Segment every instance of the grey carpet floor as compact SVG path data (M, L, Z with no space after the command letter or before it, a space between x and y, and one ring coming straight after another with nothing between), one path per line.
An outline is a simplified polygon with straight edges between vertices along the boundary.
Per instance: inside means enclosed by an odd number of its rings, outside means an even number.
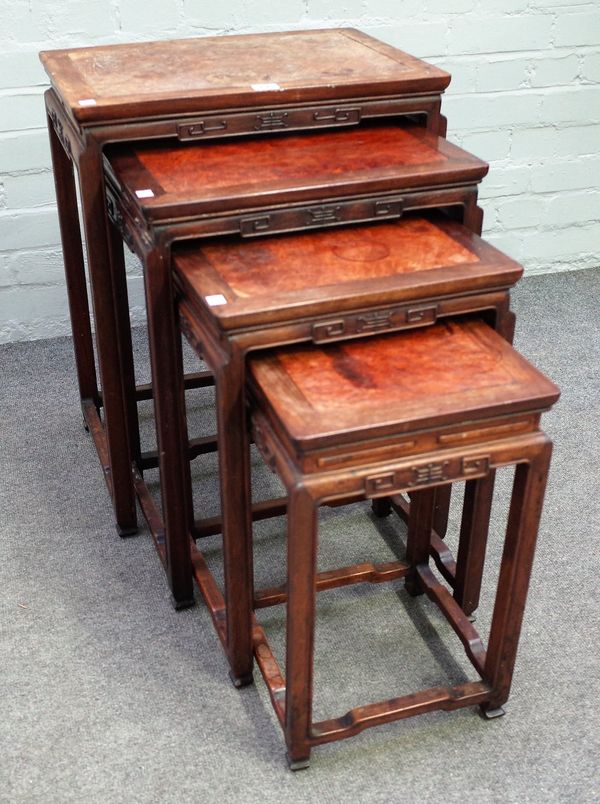
M131 539L118 539L91 440L81 426L69 338L11 345L0 348L0 527L2 558L0 573L0 801L5 802L506 802L600 802L599 751L598 589L600 380L599 270L524 279L514 294L518 348L562 387L562 400L544 423L555 444L553 463L511 698L504 718L485 723L472 709L426 715L365 732L356 738L314 749L310 770L292 775L286 767L282 737L259 674L255 685L238 692L228 681L225 661L203 605L177 614L172 608L163 575L146 529ZM399 586L355 587L323 594L319 601L316 661L315 716L338 716L352 706L473 675L445 622L426 599L409 599ZM374 521L366 504L322 512L320 564L324 569L366 559L383 560L402 550L403 529L394 519ZM274 583L283 576L284 520L280 518L256 526L257 583ZM487 632L510 478L499 474L484 595L476 623ZM195 502L198 511L214 512L217 503L215 462L194 462ZM189 398L193 434L212 429L210 391ZM280 654L284 647L282 609L271 609L260 615ZM276 483L254 456L256 496L275 492ZM139 375L147 373L143 331L134 333ZM206 554L218 574L220 553L218 537L205 542ZM146 439L151 440L149 409L141 410ZM456 529L459 498L455 495L452 532Z

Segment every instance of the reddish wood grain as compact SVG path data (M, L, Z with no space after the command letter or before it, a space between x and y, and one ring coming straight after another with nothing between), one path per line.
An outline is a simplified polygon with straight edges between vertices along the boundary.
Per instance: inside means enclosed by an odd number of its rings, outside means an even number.
M425 422L429 425L443 417L445 424L471 417L486 418L496 414L546 408L558 398L558 388L513 350L505 340L481 321L448 321L429 328L345 343L324 348L306 346L275 350L270 354L250 358L249 365L256 391L296 443L339 442L347 432L356 441L358 431L366 437L387 429L400 433L407 427L414 431Z
M134 206L145 216L163 218L176 211L178 215L189 216L200 212L224 208L246 207L282 203L295 192L299 200L348 194L478 182L488 172L487 164L417 125L387 124L335 130L179 145L166 142L111 146L106 151L107 170ZM140 199L138 191L151 190L152 194L143 193Z
M522 274L521 267L460 224L443 215L431 213L410 214L394 224L382 223L243 241L235 238L218 240L190 241L176 245L173 252L173 263L176 279L187 299L200 310L206 309L205 297L222 295L226 303L210 307L212 316L226 329L254 326L276 320L297 320L307 315L324 314L339 317L347 309L362 311L368 307L460 294L473 294L482 290L511 287Z
M221 108L267 101L274 104L323 97L352 97L362 94L369 87L371 94L443 91L450 79L448 73L352 29L324 29L318 30L199 38L102 46L41 52L41 59L52 82L74 116L81 121L105 120L163 111L172 113L210 107ZM281 89L261 90L260 84L278 84ZM80 100L95 99L94 106L81 105Z
M417 216L394 223L316 232L311 234L240 242L236 240L205 244L201 250L201 255L232 293L233 298L271 295L332 285L381 279L399 274L420 272L442 267L480 262L478 256L452 236L452 231L464 229L450 221L437 221ZM189 248L186 257L177 257L178 268L184 263L186 272L193 271L195 280L201 283L207 270L201 258L193 268L193 252Z
M309 177L315 183L342 176L366 176L374 172L391 174L406 166L439 164L447 159L437 148L437 138L422 138L423 130L414 126L407 128L391 125L375 127L257 138L243 142L233 141L195 145L146 145L131 149L149 175L157 196L159 192L180 197L194 192L202 184L210 190L259 184L274 187L286 182L304 181ZM147 205L158 204L158 200Z

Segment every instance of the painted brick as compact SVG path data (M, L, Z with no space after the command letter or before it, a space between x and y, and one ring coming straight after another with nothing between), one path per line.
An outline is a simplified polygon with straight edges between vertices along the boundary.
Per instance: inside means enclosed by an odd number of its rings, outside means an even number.
M598 268L598 261L597 254L586 252L570 255L567 257L558 257L542 260L529 256L522 262L528 275L545 274Z
M512 232L489 232L484 228L484 236L491 244L512 258L519 261L521 259L522 247L522 239L518 233Z
M445 113L448 117L449 130L453 129L464 130L483 129L487 130L504 125L511 126L533 125L540 120L543 95L525 92L517 95L512 94L482 95L476 94L460 97L448 97L445 102Z
M184 18L197 26L204 28L225 31L241 30L248 31L267 28L277 29L284 24L290 25L297 22L305 17L306 6L303 0L288 0L284 3L272 5L248 2L244 0L239 0L235 3L220 3L210 4L203 0L184 0Z
M586 0L530 0L530 3L532 10L540 10L542 11L559 6L563 8L556 13L566 12L573 6L578 6L585 5Z
M233 30L243 26L244 17L240 9L240 4L212 3L208 4L203 0L184 0L183 7L184 19L191 24L206 29L218 31Z
M302 0L285 0L285 2L272 4L266 3L258 3L254 0L242 0L241 6L244 19L244 26L267 26L271 29L276 29L284 23L289 24L297 23L301 20L306 18L306 3Z
M600 12L595 11L590 13L561 13L557 15L556 26L554 32L554 44L557 46L569 46L598 45L600 28Z
M550 16L540 14L515 16L487 15L481 16L469 15L451 20L449 39L449 54L465 53L500 53L547 48L551 43L552 20Z
M550 93L544 96L542 106L542 119L550 123L583 121L594 122L600 122L600 86L574 86L570 88Z
M35 12L28 0L10 0L10 2L4 2L2 6L2 39L14 43L25 43L48 40L48 31L45 16Z
M15 283L15 277L14 273L9 266L9 254L0 254L0 287L12 287Z
M14 285L64 285L64 269L61 249L54 248L34 251L21 251L7 255L7 266L14 278Z
M367 0L367 7L368 19L364 20L367 25L370 19L388 18L396 22L410 19L414 17L423 18L424 4L424 0L402 0L401 7L398 0Z
M5 209L7 205L6 200L6 191L4 181L0 181L0 209Z
M548 203L546 225L569 226L583 222L600 221L600 190L588 190L577 193L561 193L549 199Z
M16 341L35 340L46 338L51 338L70 335L71 331L69 320L66 314L64 316L58 317L39 319L33 319L29 318L24 320L16 319L11 320L0 326L0 345Z
M504 159L509 155L510 149L511 133L507 130L493 130L495 131L482 132L464 133L461 138L461 147L487 161L498 160Z
M73 36L84 37L78 44L83 44L111 35L115 29L115 17L110 0L87 0L83 2L79 0L61 0L61 2L48 2L48 0L30 0L31 13L44 27L46 40L49 35L54 43L52 47L59 47L58 42L66 39L71 40ZM140 20L144 19L145 14L140 11Z
M572 83L579 74L579 60L575 54L566 56L531 60L531 70L530 83L532 87L549 87Z
M63 285L52 286L20 287L0 290L0 326L5 326L11 322L26 319L52 319L58 317L66 317L68 313L66 289Z
M594 53L592 54L588 54L583 58L582 73L583 76L587 81L600 82L600 53Z
M346 19L357 19L365 12L365 0L343 0L337 3L331 3L330 0L308 0L308 15L313 18L332 19L342 20ZM372 14L370 8L368 13Z
M477 66L473 61L457 60L452 60L445 58L438 58L434 59L429 59L432 63L451 74L451 82L447 91L447 95L460 94L467 94L473 91L476 86Z
M488 174L482 182L480 193L482 198L489 198L501 196L521 195L525 193L529 192L531 183L531 169L527 166L496 166L492 165Z
M497 222L502 229L515 229L531 227L536 227L545 222L549 199L542 196L530 196L504 199L496 203Z
M480 59L477 69L477 90L481 92L491 92L513 90L528 86L529 80L529 60L521 58L504 58L500 60L490 57Z
M533 192L553 192L591 188L597 188L600 184L600 158L585 157L577 161L563 162L552 162L532 168L531 187Z
M0 95L0 131L20 131L28 129L46 127L46 118L43 97L40 91L34 94L14 94Z
M523 233L522 253L542 260L554 260L572 255L583 254L594 251L593 244L600 242L600 222L587 225L570 227L565 229L556 229L552 231L532 231Z
M597 155L599 151L600 137L600 125L586 125L584 126L572 126L558 130L556 138L557 142L556 153L560 156Z
M449 3L445 0L425 0L424 5L428 14L438 14L444 17L454 14L460 14L473 11L477 5L477 0L459 0ZM525 0L517 0L522 3ZM369 9L370 12L370 4Z
M139 31L150 31L154 32L173 31L177 28L179 21L179 5L177 0L144 0L142 14L139 0L119 0L121 27L124 31L134 30ZM165 38L160 33L156 38ZM205 4L211 7L212 4Z
M408 23L400 23L392 26L380 27L365 26L364 30L368 33L401 49L421 58L426 58L444 55L447 50L447 35L448 29L447 22L438 22Z
M38 211L23 210L18 213L12 212L4 212L0 214L0 250L6 251L35 248L45 246L55 246L60 244L58 220L56 210L44 208Z
M23 52L10 52L0 54L0 89L39 86L48 86L48 80L39 59L37 50L27 50Z
M583 126L570 126L563 129L546 127L513 131L511 151L511 160L516 161L522 160L533 161L542 160L550 156L569 157L575 157L583 155L594 155L598 153L598 144L600 140L600 125L587 125Z
M512 137L511 150L510 156L513 161L526 160L530 162L545 158L556 154L557 146L557 130L551 127L543 127L514 130Z
M127 249L125 249L125 261L126 271L128 275L137 276L142 276L142 269L141 264L137 256L131 252Z
M139 276L132 277L128 277L127 284L130 307L142 314L137 319L139 323L145 322L145 316L144 312L145 308L145 299L143 277Z
M511 13L526 11L530 5L530 0L485 0L481 5L481 9L485 11L485 13L494 13L513 14ZM486 32L482 30L482 35L485 39Z
M7 208L13 210L56 204L56 198L52 171L38 173L24 174L14 176L9 174L2 179L5 192L5 199Z
M26 170L32 170L49 169L51 165L47 129L42 130L0 135L0 173L16 172Z

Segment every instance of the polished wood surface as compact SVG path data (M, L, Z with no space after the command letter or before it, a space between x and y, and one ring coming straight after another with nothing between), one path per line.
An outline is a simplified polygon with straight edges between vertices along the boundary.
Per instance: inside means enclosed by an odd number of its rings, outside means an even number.
M173 248L173 264L176 280L190 303L210 308L211 313L224 328L249 326L259 321L271 321L323 312L340 312L353 306L401 301L445 294L474 293L479 290L512 286L522 274L521 267L460 224L443 215L431 212L410 214L396 223L384 223L243 241L235 239L181 242ZM208 305L205 299L220 295L223 303Z
M540 413L558 399L558 389L515 352L502 338L477 319L448 323L424 330L322 349L286 348L250 360L250 407L255 443L269 467L278 475L288 491L286 584L254 595L259 606L287 604L285 676L281 671L264 629L254 621L255 655L285 736L289 766L293 770L307 768L313 746L354 736L364 729L438 709L449 710L478 704L486 718L501 716L510 690L552 446L539 427ZM478 677L456 685L438 686L352 708L339 716L313 723L313 677L317 591L355 583L379 583L404 577L406 591L413 596L425 594L435 604L457 636ZM393 506L402 505L406 491L411 495L405 559L380 568L365 563L317 574L319 505L349 503L361 498L390 499ZM512 464L516 470L487 646L469 618L479 591L494 472ZM429 564L437 495L455 481L466 481L466 496L453 594ZM307 471L304 467L306 440L294 443L300 417L305 433L333 448L343 445L349 459L346 465L331 463L324 451L314 450L320 460ZM385 456L371 436L385 430L390 449ZM435 561L443 579L448 580L444 567Z
M128 118L162 112L177 113L202 109L273 104L316 99L443 91L451 79L447 73L353 29L325 29L319 30L199 38L102 46L42 52L41 58L49 77L74 117L81 122Z
M124 391L133 371L123 259L108 241L105 187L102 178L102 150L107 143L162 139L181 140L246 135L255 131L328 129L338 126L355 126L365 120L401 118L412 114L433 133L445 134L445 119L440 114L441 94L449 81L448 74L355 31L343 30L148 43L76 49L41 54L52 84L45 98L61 206L60 213L81 399L86 425L93 437L111 495L120 534L135 531L134 488L166 568L177 606L189 604L193 596L183 517L166 515L167 527L142 480L143 458L132 426L132 449L126 449L137 393L134 385ZM152 355L161 351L158 333L175 332L169 268L169 242L164 240L148 255L151 238L134 219L135 237L143 241L141 258L154 274L146 289ZM151 393L158 409L165 411L178 395L169 374L175 357L169 350L162 356L167 369L153 361ZM71 161L81 174L81 197L90 284L93 296L97 350L93 349L75 186L66 161ZM470 198L453 200L465 208L465 220L477 228L480 220L475 188L470 188ZM158 453L162 478L176 478L181 468L161 449ZM171 494L172 481L164 482L163 510L183 511L179 493ZM179 443L168 412L157 423L163 445L167 437ZM177 532L179 559L164 544ZM275 229L289 228L289 221L277 221ZM171 230L171 238L191 235ZM100 366L101 391L96 376L96 365ZM257 86L238 83L255 79ZM323 198L313 191L311 199ZM224 222L230 231L232 219Z
M138 145L120 145L107 148L105 164L107 171L132 207L148 218L157 219L175 215L188 216L207 211L280 203L288 199L319 198L351 193L386 191L480 181L489 169L486 163L417 125L370 124L353 129L300 134L292 134L200 144L145 143Z
M249 358L249 372L255 389L295 444L303 448L356 439L359 431L365 438L390 432L399 433L443 420L447 423L510 413L547 409L558 397L558 388L513 350L505 340L479 320L467 321L450 320L428 328L320 348L316 346L292 347Z
M246 356L250 351L304 341L328 341L432 324L436 317L481 312L505 334L512 332L512 317L508 305L508 291L499 284L515 282L522 268L483 243L466 228L442 215L420 219L410 214L397 225L407 231L396 247L392 226L385 242L397 249L399 264L411 264L417 254L429 253L433 241L449 239L445 249L447 257L465 260L462 264L398 275L399 288L385 286L386 278L375 278L332 286L309 288L295 293L304 295L305 303L274 293L268 301L268 291L255 299L254 311L238 317L239 329L220 328L219 312L230 305L211 305L197 292L202 290L201 276L210 266L193 260L205 247L214 248L224 267L229 261L227 248L242 256L247 245L268 274L277 275L280 266L254 250L255 241L228 241L222 253L223 243L205 240L191 244L189 250L195 287L186 286L177 267L173 273L177 283L181 326L189 342L215 375L219 461L224 517L222 527L229 590L246 588L230 576L243 574L245 560L237 558L251 531L247 520L251 503L242 499L247 488L243 447L246 442L245 387ZM261 241L272 258L281 259L281 270L286 274L286 257L303 251L301 244L315 237L340 244L336 231L309 235L271 238ZM245 684L251 667L250 657L227 636L224 640L235 680ZM318 459L330 469L349 465L356 459L358 450L354 446L349 450L331 448L334 454L304 457L303 468ZM235 615L238 624L249 615L243 604L246 592L227 593L227 633ZM371 461L396 456L397 443L373 446L369 443ZM205 571L195 574L208 607L212 606L212 592L205 585ZM438 537L432 549L447 568L446 547ZM196 533L215 532L215 523L196 522ZM355 278L356 266L343 249L341 263L349 263L349 279ZM423 278L438 272L438 282L424 283ZM343 230L350 237L358 234L357 228ZM362 258L367 274L370 268L363 251ZM418 453L431 447L420 443ZM372 229L388 229L387 224L380 224ZM217 622L220 605L212 613ZM354 241L357 257L362 251ZM246 298L240 303L246 305L254 300ZM261 304L270 304L270 310L262 309ZM294 282L293 270L288 281ZM243 629L234 629L243 636Z

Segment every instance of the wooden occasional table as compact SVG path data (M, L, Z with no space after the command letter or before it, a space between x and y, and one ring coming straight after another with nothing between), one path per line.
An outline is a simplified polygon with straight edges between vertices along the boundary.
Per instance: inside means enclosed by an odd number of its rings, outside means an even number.
M480 239L466 227L441 213L412 214L397 222L299 234L242 242L232 239L177 244L172 255L182 328L193 347L215 375L219 449L219 467L223 521L197 521L196 536L223 531L226 598L221 595L197 547L191 549L195 576L229 658L233 681L240 685L251 680L252 665L251 532L244 393L247 354L283 345L304 342L322 344L358 338L372 339L380 333L433 326L439 318L477 313L485 317L506 339L512 336L513 316L509 309L508 291L521 275L522 268ZM450 583L465 589L463 604L469 613L476 607L482 570L474 557L455 570L453 559L439 538L433 535L432 550L439 569ZM461 542L477 542L483 550L487 533L490 478L475 486L467 484ZM286 513L286 498L255 506L254 514ZM181 551L190 542L187 532L166 532L167 541L182 541ZM402 499L392 497L391 503L403 517L407 513ZM378 460L384 456L372 445L371 460ZM178 495L184 500L186 489L181 488ZM177 431L186 432L182 420ZM395 359L389 355L391 372ZM176 409L183 416L183 404ZM425 509L417 502L417 511Z
M477 204L477 185L488 169L485 163L418 125L386 121L338 131L278 135L267 138L176 146L146 143L108 146L105 155L106 187L110 218L143 262L159 452L164 524L157 527L165 544L158 543L175 600L182 605L193 596L188 539L190 532L190 504L180 491L188 485L189 461L186 435L180 414L184 406L180 350L172 300L170 254L172 241L220 235L236 235L248 243L260 235L371 221L397 220L407 211L430 207L445 207L471 231L480 232L481 211ZM228 431L239 436L220 443L223 491L231 517L231 543L239 543L234 529L243 528L246 505L238 476L244 440L243 353L234 353L217 374L221 403L230 407L224 420ZM143 470L136 439L137 427L133 370L123 373L133 460ZM138 475L139 496L150 523L159 521ZM123 274L122 247L112 233L112 264ZM355 305L367 290L354 288ZM127 306L123 304L119 319L125 321Z
M121 378L132 372L128 322L113 302L125 293L125 276L121 265L110 265L102 168L102 150L107 143L164 138L177 142L254 134L276 130L310 129L357 125L361 120L407 114L423 116L430 131L443 132L444 121L440 114L440 96L451 79L448 74L350 28L130 44L43 52L40 56L53 87L45 96L80 395L85 423L92 434L113 502L117 528L122 535L135 532L137 525L125 397ZM77 167L94 314L97 353L92 336L73 166ZM160 346L169 349L176 332L169 320L160 333ZM152 396L151 386L137 389L137 399ZM185 586L189 579L173 579L173 585ZM98 361L101 386L99 390L94 358ZM203 379L190 378L191 386Z
M480 320L466 322L446 321L430 328L326 347L302 345L251 356L248 371L255 441L270 467L279 475L288 493L287 584L257 593L257 607L287 603L286 662L284 678L262 628L255 624L255 653L284 733L291 769L307 767L312 746L352 736L368 727L434 710L479 705L487 717L498 716L509 694L540 517L551 450L550 440L539 430L540 414L558 400L558 389L514 351L510 345ZM392 581L402 578L410 595L426 594L440 609L459 638L479 678L454 686L439 686L352 709L342 716L312 723L314 629L317 591L351 583ZM477 488L495 467L515 465L515 477L487 649L463 610L465 587L459 583L452 596L429 564L432 496L437 488L462 479ZM327 502L348 502L421 489L411 506L405 559L376 566L365 564L317 574L317 506ZM485 547L465 537L459 546L459 562L479 561Z

